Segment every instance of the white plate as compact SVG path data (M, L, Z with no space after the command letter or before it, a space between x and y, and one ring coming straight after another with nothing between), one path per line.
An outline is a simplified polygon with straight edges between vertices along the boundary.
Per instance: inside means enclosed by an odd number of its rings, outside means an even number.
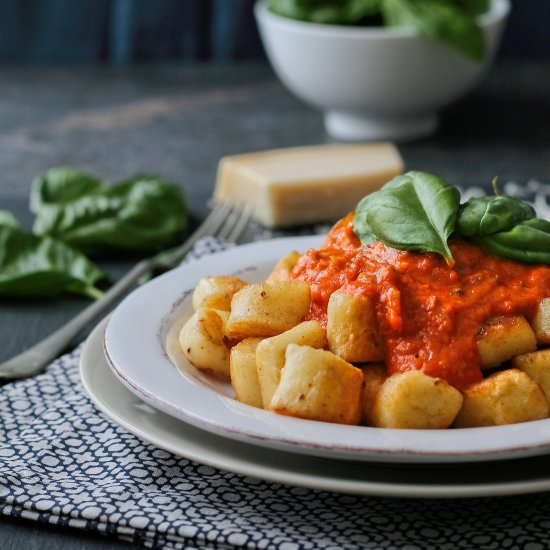
M235 402L230 384L218 382L197 370L172 349L172 355L178 363L178 368L169 360L166 342L174 343L170 331L192 312L190 296L195 284L205 275L235 274L250 281L263 280L278 259L293 249L302 251L321 242L319 238L302 237L268 241L246 245L203 258L164 275L137 289L118 306L108 323L105 339L107 359L117 375L131 391L158 409L195 426L225 437L276 449L332 458L360 461L401 462L459 462L515 458L547 453L550 449L550 420L497 427L454 430L400 430L345 426L286 417Z
M97 406L111 419L140 438L175 454L228 471L269 481L315 489L356 494L393 497L438 498L485 497L550 491L550 476L547 457L453 466L438 466L384 465L332 460L266 449L214 435L163 413L143 402L118 381L106 362L102 346L105 320L93 332L85 343L81 357L81 377L85 389Z

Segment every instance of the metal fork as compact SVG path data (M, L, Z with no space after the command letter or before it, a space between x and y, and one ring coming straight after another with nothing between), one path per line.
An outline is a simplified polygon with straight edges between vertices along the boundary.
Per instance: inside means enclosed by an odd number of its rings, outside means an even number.
M216 202L211 213L189 238L181 245L139 262L101 297L56 331L27 350L0 365L0 379L12 379L28 377L39 373L69 345L73 339L85 329L90 323L114 304L118 299L141 279L154 270L168 270L178 265L201 237L214 236L235 244L249 222L252 212L251 206Z

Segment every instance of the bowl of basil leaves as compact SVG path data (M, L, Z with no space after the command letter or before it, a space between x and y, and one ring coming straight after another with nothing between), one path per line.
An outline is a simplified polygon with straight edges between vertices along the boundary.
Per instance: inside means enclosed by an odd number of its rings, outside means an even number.
M437 129L437 111L470 91L489 68L496 54L510 9L510 0L259 0L255 5L255 16L266 53L276 74L288 89L307 104L322 109L327 134L337 139L346 140L412 139L428 135Z

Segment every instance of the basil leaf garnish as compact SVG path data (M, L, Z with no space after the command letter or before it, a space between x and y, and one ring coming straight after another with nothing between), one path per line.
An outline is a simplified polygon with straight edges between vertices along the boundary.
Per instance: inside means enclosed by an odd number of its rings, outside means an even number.
M537 218L534 208L527 203L512 197L501 195L494 179L493 184L495 195L475 198L471 199L461 206L457 221L457 232L462 236L471 240L491 253L506 258L525 263L535 263L550 264L550 222Z
M95 286L96 282L104 278L104 274L83 255L69 246L53 238L36 236L20 227L9 213L0 212L0 296L9 296L42 297L55 295L65 291L81 294L93 298L101 296L102 292Z
M507 258L524 263L531 263L550 264L550 222L542 219L533 218L516 224L513 228L504 231L500 231L490 235L473 237L472 240L490 252L501 257Z
M509 229L521 222L536 217L536 213L533 207L527 203L515 198L501 195L495 196L486 196L469 199L465 204L461 205L457 221L457 229L462 236L485 236Z
M176 185L157 176L140 176L114 185L110 185L96 178L69 168L57 168L49 171L35 180L31 195L31 209L36 215L33 231L39 235L49 235L90 254L116 251L151 252L165 248L176 243L186 227L186 206L182 193Z
M395 178L378 191L367 196L358 204L353 223L355 232L364 244L379 240L392 247L408 251L435 252L443 256L449 264L453 261L452 255L447 242L448 238L454 230L460 202L460 192L437 176L424 172L412 171Z

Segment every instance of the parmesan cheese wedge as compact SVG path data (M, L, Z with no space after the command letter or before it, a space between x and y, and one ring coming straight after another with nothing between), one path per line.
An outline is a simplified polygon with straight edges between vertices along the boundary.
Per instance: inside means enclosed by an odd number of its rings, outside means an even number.
M403 162L398 150L392 143L371 143L367 144L313 146L281 149L224 157L219 164L214 198L222 200L245 202L254 205L254 218L269 228L283 227L336 220L352 210L363 196L378 189L384 184L403 171Z

